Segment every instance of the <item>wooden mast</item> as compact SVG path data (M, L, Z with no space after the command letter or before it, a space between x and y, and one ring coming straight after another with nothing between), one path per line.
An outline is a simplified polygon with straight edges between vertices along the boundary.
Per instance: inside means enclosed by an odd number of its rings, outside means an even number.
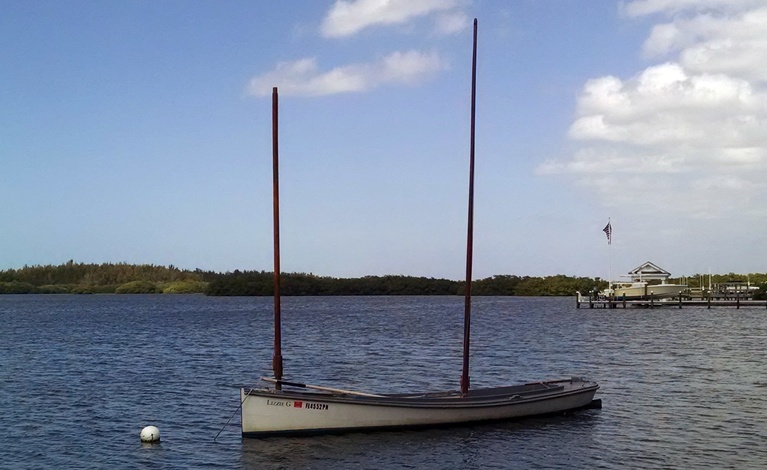
M281 353L281 316L280 293L280 272L279 217L279 190L278 139L278 91L277 87L273 87L272 100L272 126L273 156L273 222L274 244L274 353L272 361L276 389L280 390L283 371L283 361Z
M471 296L473 252L473 216L475 149L475 115L476 93L476 71L477 49L477 21L475 17L473 25L472 82L471 93L470 156L469 189L468 218L465 298L464 330L463 353L463 366L460 384L462 397L468 395L470 384L469 366L470 344Z

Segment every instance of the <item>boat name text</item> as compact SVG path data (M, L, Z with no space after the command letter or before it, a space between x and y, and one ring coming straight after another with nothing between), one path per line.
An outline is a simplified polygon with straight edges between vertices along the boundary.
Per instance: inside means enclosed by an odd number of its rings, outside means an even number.
M269 406L274 406L292 408L299 409L322 410L329 410L329 405L322 403L314 403L298 401L287 402L283 401L278 401L270 399L267 399L266 403L268 407Z
M277 401L269 399L267 399L267 405L270 406L276 406L291 407L293 403L287 402Z

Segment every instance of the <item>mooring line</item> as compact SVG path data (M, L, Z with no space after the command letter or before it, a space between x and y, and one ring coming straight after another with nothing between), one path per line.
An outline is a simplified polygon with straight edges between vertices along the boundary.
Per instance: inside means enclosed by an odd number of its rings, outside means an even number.
M244 402L247 398L252 390L253 389L249 389L245 396L241 401L238 407L237 408L230 417L222 428L217 434L214 438L214 442L216 441L219 436L223 431L229 424L238 411L241 409Z

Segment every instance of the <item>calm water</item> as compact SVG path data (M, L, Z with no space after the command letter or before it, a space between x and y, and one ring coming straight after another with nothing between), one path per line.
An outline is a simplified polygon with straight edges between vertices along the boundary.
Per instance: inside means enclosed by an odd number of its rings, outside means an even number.
M0 296L0 428L4 437L0 452L1 468L216 468L293 469L356 468L367 469L594 468L767 468L767 309L733 309L577 310L571 298L477 298L474 302L472 384L477 387L582 375L599 381L604 408L567 416L454 429L243 441L239 435L238 388L270 372L272 300L265 298L211 298L196 296L13 296ZM339 297L283 299L285 370L292 380L379 392L392 392L457 388L461 359L463 300L456 297ZM160 445L140 444L139 431L146 425L158 425L163 437Z

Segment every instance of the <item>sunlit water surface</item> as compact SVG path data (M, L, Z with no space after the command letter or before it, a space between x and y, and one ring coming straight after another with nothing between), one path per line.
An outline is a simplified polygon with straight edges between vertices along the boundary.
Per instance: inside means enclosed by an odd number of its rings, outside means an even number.
M212 298L201 296L28 296L0 295L0 428L4 436L0 452L1 468L154 468L353 469L620 468L765 468L767 461L767 309L576 309L572 298L475 298L472 329L472 386L481 387L583 375L599 382L603 409L582 411L572 415L461 428L304 438L242 439L239 431L238 388L270 373L273 307L269 298ZM461 370L463 299L456 297L307 297L283 299L283 351L287 378L297 381L375 392L456 389ZM161 428L161 444L141 444L138 433L147 424Z

